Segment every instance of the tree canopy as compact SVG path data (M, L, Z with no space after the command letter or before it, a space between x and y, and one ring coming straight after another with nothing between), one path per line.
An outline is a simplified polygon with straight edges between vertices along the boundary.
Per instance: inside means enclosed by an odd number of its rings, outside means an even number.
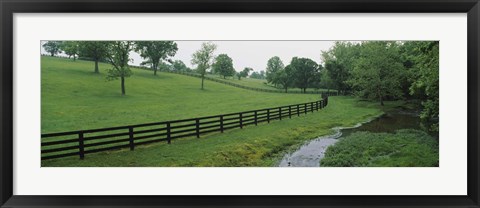
M76 57L79 53L79 41L63 41L60 46L60 49L64 51L69 57L69 58L73 56L73 59L75 62L76 58Z
M157 71L160 63L165 60L166 60L170 57L173 57L176 53L178 49L177 44L172 41L135 41L135 51L139 53L139 54L145 61L140 64L143 65L150 65L153 71L154 71L154 75L157 75Z
M121 89L122 95L125 95L125 78L132 76L132 71L131 71L128 63L130 62L129 53L133 50L134 42L132 41L113 41L109 47L107 59L114 68L108 69L107 79L108 81L119 79L120 77L121 83Z
M222 75L224 79L228 76L234 76L235 74L235 70L233 66L233 60L226 54L219 54L215 59L214 63L212 64L212 68L213 72L220 75L221 77Z
M54 56L62 51L61 50L62 41L48 41L42 45L46 52L50 53L51 56Z
M266 70L266 76L267 82L272 84L276 86L278 85L277 72L281 70L285 67L283 63L279 57L278 56L274 56L268 60Z
M95 73L99 73L98 62L102 60L107 58L111 42L107 41L80 41L79 44L79 56L82 57L86 57L93 60L95 62L94 71Z
M404 70L399 53L399 46L397 42L377 41L370 41L361 43L362 49L359 58L356 60L352 75L348 82L359 96L379 100L382 106L384 104L384 100L388 97L394 99L402 97L401 85L401 81L404 77Z
M192 60L191 61L192 65L196 65L197 66L196 71L201 74L202 81L201 82L201 89L204 89L204 79L206 71L210 68L210 67L214 58L214 54L213 54L217 47L214 43L210 42L204 42L199 50L195 52L192 56Z
M306 93L306 89L313 86L314 81L315 83L316 74L319 73L319 65L314 61L308 58L303 58L293 57L290 66L294 68L294 85L297 87L302 89L304 93Z

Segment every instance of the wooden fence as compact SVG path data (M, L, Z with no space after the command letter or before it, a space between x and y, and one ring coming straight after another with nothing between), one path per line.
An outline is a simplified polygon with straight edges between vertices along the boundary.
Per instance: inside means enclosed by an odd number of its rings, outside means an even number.
M263 122L269 123L273 120L280 120L294 116L298 116L324 108L328 103L328 95L320 100L312 102L242 112L211 116L179 120L123 126L107 128L84 130L65 132L41 134L41 158L42 160L66 157L71 156L78 156L82 159L88 154L97 152L127 148L134 150L136 146L165 141L170 144L172 140L179 138L192 137L200 138L201 135L216 132L223 132L230 129L239 128L249 125L256 125Z

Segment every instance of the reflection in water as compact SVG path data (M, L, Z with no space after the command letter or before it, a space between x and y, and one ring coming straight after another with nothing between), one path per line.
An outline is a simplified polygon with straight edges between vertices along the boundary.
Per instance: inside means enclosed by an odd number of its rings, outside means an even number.
M339 138L347 136L358 131L383 132L392 133L400 129L414 129L425 130L422 124L417 112L405 111L398 110L400 111L393 111L385 114L371 121L348 128L344 128L338 127L334 128L335 132L334 134L320 137L310 141L294 152L285 155L278 166L282 167L319 167L320 161L324 156L326 149L337 142ZM439 138L435 133L429 132L433 136Z

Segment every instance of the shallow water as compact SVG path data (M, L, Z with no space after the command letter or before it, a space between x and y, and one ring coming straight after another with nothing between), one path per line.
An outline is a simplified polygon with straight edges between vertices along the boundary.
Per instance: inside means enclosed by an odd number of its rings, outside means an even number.
M336 127L332 129L335 130L335 134L320 137L307 142L298 149L296 151L286 154L280 162L278 166L281 167L320 167L320 161L324 156L326 149L330 146L334 144L340 139L353 133L358 131L381 132L385 132L392 133L396 130L401 129L423 129L420 119L417 112L398 110L389 112L373 120L350 127Z

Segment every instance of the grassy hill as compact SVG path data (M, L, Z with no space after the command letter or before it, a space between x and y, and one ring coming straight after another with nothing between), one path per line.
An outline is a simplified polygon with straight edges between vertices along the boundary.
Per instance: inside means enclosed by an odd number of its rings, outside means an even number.
M239 79L235 77L228 77L224 78L219 76L219 75L208 74L206 76L220 80L230 82L236 84L255 88L271 90L276 90L284 93L284 89L278 88L276 88L272 85L267 83L267 80L265 79L243 78L241 80L237 80ZM307 88L307 92L314 92L329 91L326 89L321 89ZM288 88L288 92L302 92L302 90L298 88ZM336 90L331 89L330 91L332 92L336 92Z
M120 90L120 81L105 81L106 70L111 66L107 64L100 64L100 74L93 73L94 62L60 58L41 56L41 82L42 104L41 109L42 133L96 128L189 118L250 110L312 101L320 99L319 95L281 94L250 91L210 81L205 81L205 90L200 90L200 79L193 77L168 73L159 73L156 77L149 70L133 69L133 75L126 79L126 95L122 96Z
M246 90L214 82L205 81L206 90L200 90L200 79L193 77L168 73L160 73L155 77L151 71L137 69L133 69L134 75L126 80L126 96L121 96L119 81L105 82L105 74L108 64L100 64L100 74L93 73L93 63L86 61L74 61L60 58L42 57L42 113L42 133L125 125L227 113L318 100L320 95L265 93ZM57 166L121 167L130 166L140 167L201 166L233 166L237 167L250 166L273 166L286 151L297 148L306 141L332 132L331 128L337 126L350 126L383 113L378 103L362 102L352 97L329 97L329 105L318 112L255 126L248 126L243 129L235 129L203 136L199 139L192 137L173 140L171 145L163 142L136 147L134 152L127 149L90 154L83 160L79 160L77 156L42 161L42 167ZM399 105L399 103L387 102L385 108Z

